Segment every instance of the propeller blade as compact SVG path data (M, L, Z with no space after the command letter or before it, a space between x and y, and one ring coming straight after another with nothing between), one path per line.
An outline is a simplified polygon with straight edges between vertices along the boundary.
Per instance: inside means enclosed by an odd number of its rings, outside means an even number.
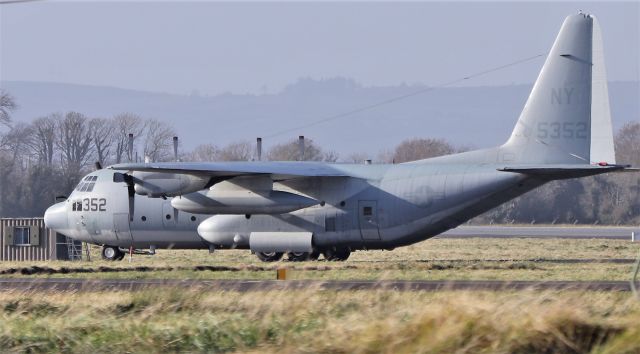
M135 184L132 176L128 174L124 174L124 178L126 185L127 183L128 197L129 211L130 221L133 221L133 218L135 210Z
M101 170L103 168L100 162L101 161L96 161L95 164L95 169L97 170Z

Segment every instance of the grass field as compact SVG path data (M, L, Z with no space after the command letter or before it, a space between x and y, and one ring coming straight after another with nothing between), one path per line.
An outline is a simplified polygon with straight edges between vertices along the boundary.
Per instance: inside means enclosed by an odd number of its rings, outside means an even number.
M66 292L0 291L0 352L15 353L59 352L63 353L166 352L343 353L640 353L640 303L627 292L586 292L486 291L400 292L388 290L366 291L332 291L313 288L301 290L240 293L179 288L159 288L145 291ZM160 250L156 256L134 256L133 261L107 262L100 260L95 248L92 262L0 262L0 273L5 277L274 279L276 267L295 267L294 277L301 279L493 279L516 280L628 280L640 245L618 240L512 239L435 239L392 251L355 252L347 262L262 263L247 251L220 251L212 255L205 251Z
M640 244L622 240L584 239L580 240L564 239L443 239L430 240L411 246L389 251L357 251L345 262L327 262L323 261L296 263L292 262L262 263L247 250L216 251L213 255L203 251L159 250L155 256L134 255L132 261L107 262L100 260L98 247L94 249L91 262L0 262L0 273L6 277L155 278L232 279L273 279L277 267L294 268L293 277L299 279L313 279L372 280L377 279L438 280L442 279L485 280L628 280L635 259L640 251Z
M134 352L209 352L304 353L618 353L640 353L640 302L631 299L628 293L568 292L412 292L370 291L336 292L311 289L289 292L200 292L190 289L161 289L141 292L75 293L52 292L46 293L0 292L0 347L3 352L68 352L91 353Z

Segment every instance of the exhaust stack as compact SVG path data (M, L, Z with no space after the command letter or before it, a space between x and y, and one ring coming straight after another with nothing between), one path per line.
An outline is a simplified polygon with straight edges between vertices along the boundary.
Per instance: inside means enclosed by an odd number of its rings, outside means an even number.
M304 161L305 147L304 136L300 135L302 136L299 136L298 144L299 148L299 161Z
M257 138L256 147L256 151L257 161L261 161L262 147L262 138L260 137Z
M173 140L174 158L177 163L179 161L178 154L178 137L174 135Z

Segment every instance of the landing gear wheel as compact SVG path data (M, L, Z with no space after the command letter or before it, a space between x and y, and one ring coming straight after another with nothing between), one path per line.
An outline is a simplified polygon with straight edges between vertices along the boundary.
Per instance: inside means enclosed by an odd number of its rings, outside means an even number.
M317 261L321 253L318 250L314 249L309 255L309 260Z
M102 259L107 261L111 261L122 260L124 257L124 253L117 247L104 245L101 253L102 255Z
M289 261L296 262L300 262L307 261L311 259L311 253L307 252L288 252L287 254L287 258Z
M266 262L275 262L280 260L283 256L283 252L256 252L256 255L261 261Z
M351 252L349 248L347 247L333 247L323 251L324 258L328 261L346 261L349 257Z

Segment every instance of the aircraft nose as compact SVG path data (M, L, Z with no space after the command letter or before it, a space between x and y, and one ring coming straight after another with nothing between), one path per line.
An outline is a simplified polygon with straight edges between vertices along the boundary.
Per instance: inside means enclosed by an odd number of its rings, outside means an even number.
M68 221L66 212L66 208L65 202L61 202L53 205L46 210L44 217L44 221L47 228L54 230L60 230L68 228Z

